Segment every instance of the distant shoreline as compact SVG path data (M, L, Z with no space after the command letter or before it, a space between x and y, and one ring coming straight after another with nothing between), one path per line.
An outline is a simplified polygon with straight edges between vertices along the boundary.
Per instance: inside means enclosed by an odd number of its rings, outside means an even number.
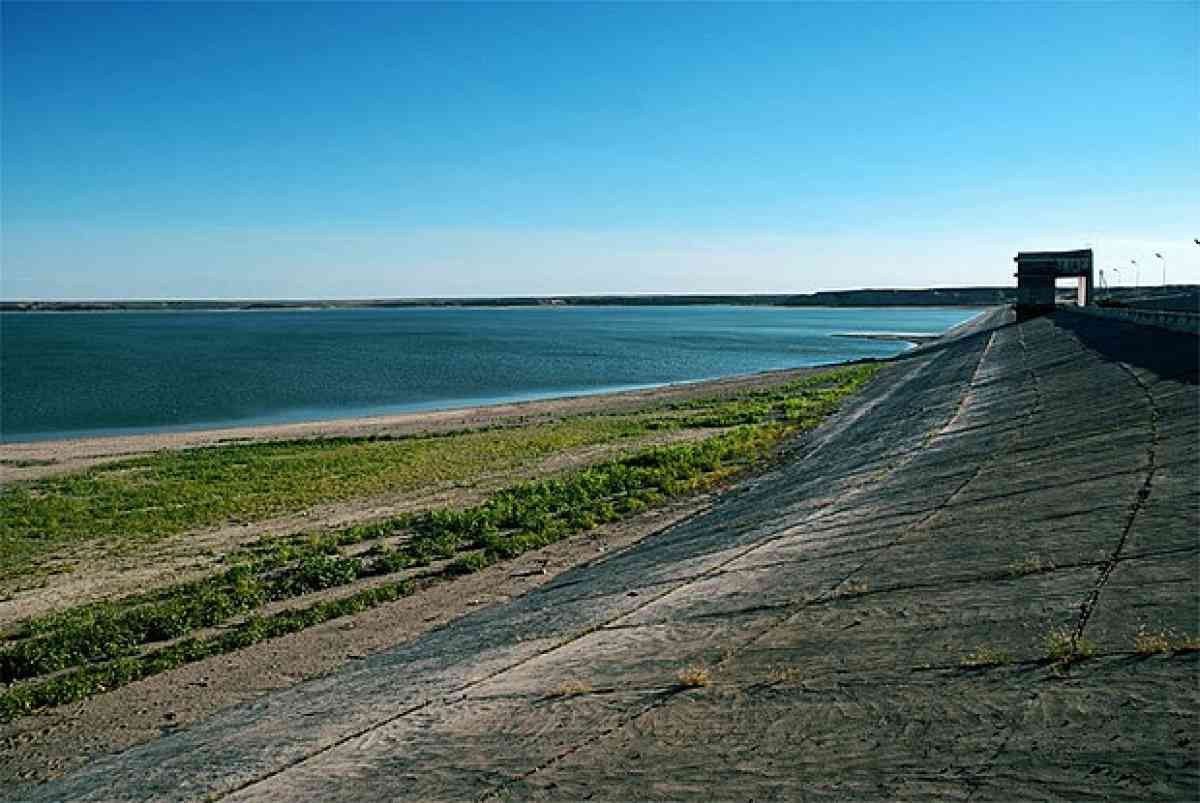
M1015 287L978 287L974 288L877 289L819 292L807 294L679 294L580 296L582 295L473 298L216 300L85 300L63 301L48 300L0 301L0 312L201 311L241 311L414 308L581 307L614 306L646 307L712 305L801 307L885 307L889 306L984 307L1015 303Z
M1016 304L1016 287L1008 286L911 289L882 288L816 292L803 294L690 294L562 295L465 298L293 299L190 299L168 300L138 299L110 300L32 300L0 301L0 312L110 312L135 311L179 312L200 311L305 311L359 309L531 308L709 306L765 306L786 308L955 307L980 308ZM1194 310L1200 293L1200 285L1182 284L1144 287L1111 287L1098 292L1099 298L1134 306ZM1063 299L1074 293L1063 291Z

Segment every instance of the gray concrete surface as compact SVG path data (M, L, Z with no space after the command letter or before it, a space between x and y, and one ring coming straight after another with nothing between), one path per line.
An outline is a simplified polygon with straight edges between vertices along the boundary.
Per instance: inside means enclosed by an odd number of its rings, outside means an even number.
M1025 800L1195 800L1200 798L1200 652L1142 656L1132 649L1139 627L1200 635L1200 481L1197 337L1060 313L1016 326L998 311L955 340L918 349L885 370L856 402L792 450L777 467L726 494L714 509L506 604L488 608L345 671L295 687L115 756L99 757L73 776L33 789L7 789L25 799L417 800L536 799L569 800ZM1061 627L1096 642L1098 655L1060 671L1045 661L1044 636ZM960 659L981 646L1009 653L1012 662L983 670L963 668ZM690 664L707 667L709 685L682 689L676 674Z

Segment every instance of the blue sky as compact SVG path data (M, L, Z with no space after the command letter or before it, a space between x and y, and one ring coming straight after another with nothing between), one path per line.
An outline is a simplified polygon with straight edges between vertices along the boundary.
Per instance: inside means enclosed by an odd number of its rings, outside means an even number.
M845 287L1009 284L1015 251L1094 246L1099 265L1132 284L1136 258L1143 283L1159 283L1163 252L1170 281L1200 282L1200 106L1200 3L1111 4L435 5L405 4L3 4L2 257L3 298L407 297L625 292L800 291Z

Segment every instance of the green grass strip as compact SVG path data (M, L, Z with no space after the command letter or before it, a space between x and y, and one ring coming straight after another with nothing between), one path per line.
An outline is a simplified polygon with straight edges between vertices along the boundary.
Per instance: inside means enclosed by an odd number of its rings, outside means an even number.
M676 496L694 489L710 474L735 461L748 462L768 450L779 434L778 426L759 430L744 429L711 438L704 442L647 450L633 457L602 463L562 479L523 483L492 495L485 503L462 510L445 510L402 519L417 535L396 549L375 551L363 557L341 557L337 545L366 535L394 533L398 522L345 531L304 543L285 542L252 564L236 566L210 578L178 585L155 600L136 604L100 603L82 606L30 622L19 640L0 648L0 682L9 683L62 670L82 663L106 661L136 654L147 644L177 638L200 628L214 626L270 602L352 583L360 578L394 572L453 557L461 550L489 546L502 551L503 531L525 530L546 537L577 532L644 508L666 496Z
M536 425L397 439L346 438L220 446L147 455L64 476L10 484L0 490L0 578L21 577L67 543L116 536L125 550L193 529L236 521L255 521L325 503L419 489L444 482L465 481L491 472L512 470L568 449L617 441L646 433L645 424L634 417L592 416Z
M443 573L448 577L469 573L681 495L712 485L766 456L786 433L813 426L874 372L860 369L817 387L812 382L770 398L756 411L757 420L783 420L779 423L742 426L696 443L659 447L583 469L563 478L525 482L491 495L483 504L460 510L445 510L346 528L335 533L261 542L253 563L236 566L217 575L125 601L85 605L27 623L22 639L0 648L0 681L12 682L83 666L37 683L25 683L0 694L0 717L17 716L32 709L69 701L187 663L283 633L314 616L311 625L332 617L338 603L372 606L389 600L371 595L374 589L337 601L247 622L221 637L185 640L144 654L145 645L183 636L197 629L216 625L270 602L348 584L364 577L389 574L438 560L455 559ZM416 535L395 549L378 548L361 557L341 557L338 547L384 537L407 527ZM705 408L709 414L739 414L745 400L726 400ZM261 634L243 645L239 633Z
M514 469L565 450L633 438L655 429L703 426L720 427L758 423L781 416L793 421L803 414L819 415L829 404L870 377L877 366L859 365L833 368L776 388L749 392L732 399L713 398L675 405L678 416L664 416L653 412L578 417L544 424L399 438L339 438L227 445L146 455L63 476L34 481L11 483L0 490L0 579L23 576L66 543L118 536L122 548L135 552L139 545L197 528L237 521L255 521L319 504L416 489L448 481L464 481L491 472Z
M284 636L333 619L358 613L412 594L416 586L412 581L405 580L364 590L337 600L321 602L302 609L290 610L266 617L253 618L225 633L211 637L187 639L140 656L122 658L97 666L83 667L40 682L10 688L0 695L0 721L9 721L45 708L77 701L205 658L234 651L268 639Z
M728 466L735 461L744 466L763 455L787 430L781 425L764 425L715 436L700 444L650 450L633 458L593 467L570 479L526 483L499 493L475 508L431 514L419 524L422 533L401 547L380 554L375 562L380 571L390 571L458 556L441 574L444 580L477 571L499 561L511 559L666 498L687 493L729 475ZM187 639L144 654L119 656L121 648L111 648L103 663L83 666L43 680L14 686L0 695L0 720L8 720L45 707L69 703L189 663L289 633L399 598L413 587L403 582L361 591L341 599L250 620L219 636ZM56 639L38 638L34 643L51 643L72 638L70 631L61 631ZM120 636L102 629L101 645ZM610 498L615 491L625 495L616 505ZM522 529L502 532L500 526L520 525ZM87 634L91 644L97 635Z

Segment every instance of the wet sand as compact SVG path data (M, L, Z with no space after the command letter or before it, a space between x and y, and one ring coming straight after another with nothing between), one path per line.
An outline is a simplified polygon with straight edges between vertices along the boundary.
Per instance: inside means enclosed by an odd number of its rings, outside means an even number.
M47 477L154 451L187 449L224 444L340 437L391 437L547 421L565 416L629 411L691 398L716 397L785 382L823 369L819 366L757 373L691 383L680 383L645 389L372 417L361 417L280 424L37 441L0 444L0 482Z

